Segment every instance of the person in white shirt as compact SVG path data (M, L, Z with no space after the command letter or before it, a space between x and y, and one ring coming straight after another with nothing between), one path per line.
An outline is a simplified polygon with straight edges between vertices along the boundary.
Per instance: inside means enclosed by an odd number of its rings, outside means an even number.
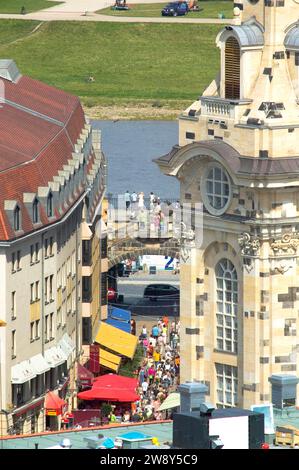
M142 384L142 389L145 396L147 393L148 387L149 385L147 381L145 380Z

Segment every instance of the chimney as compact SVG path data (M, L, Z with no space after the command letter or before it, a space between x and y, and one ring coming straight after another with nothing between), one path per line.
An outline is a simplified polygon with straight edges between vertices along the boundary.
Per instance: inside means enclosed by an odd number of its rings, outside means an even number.
M208 387L202 383L196 382L187 382L182 384L177 388L180 393L180 413L191 413L195 411L200 411L200 405L205 402L205 396L208 391Z
M295 375L281 375L273 375L268 379L272 386L272 402L275 408L281 409L289 407L296 407L296 390L297 384L299 380Z

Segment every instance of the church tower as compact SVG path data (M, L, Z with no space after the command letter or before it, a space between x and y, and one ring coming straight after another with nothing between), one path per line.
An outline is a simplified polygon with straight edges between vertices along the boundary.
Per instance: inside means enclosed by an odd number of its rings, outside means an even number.
M234 20L220 32L216 40L221 56L221 72L199 98L180 116L179 143L169 153L155 160L165 174L177 177L180 182L181 202L203 203L203 241L200 246L190 244L189 259L181 264L181 380L201 380L210 387L210 401L220 406L244 406L271 401L269 377L279 374L297 375L299 362L299 105L299 0L239 0L234 6Z

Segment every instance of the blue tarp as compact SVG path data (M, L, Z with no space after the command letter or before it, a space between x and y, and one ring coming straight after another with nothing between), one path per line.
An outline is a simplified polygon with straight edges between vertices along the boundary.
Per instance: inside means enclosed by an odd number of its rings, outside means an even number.
M109 306L108 311L108 317L113 319L122 321L126 322L130 322L131 320L131 311L125 310L120 308Z
M112 318L108 318L105 322L105 323L128 333L131 333L131 326L129 322L120 321Z

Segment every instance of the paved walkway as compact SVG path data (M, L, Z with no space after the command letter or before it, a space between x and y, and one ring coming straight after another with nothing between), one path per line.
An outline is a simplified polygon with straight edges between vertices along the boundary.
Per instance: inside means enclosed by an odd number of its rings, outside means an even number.
M132 17L123 17L103 15L99 15L93 12L108 7L114 4L115 0L66 0L64 3L33 13L25 15L15 14L0 14L0 19L14 19L27 20L50 21L85 21L108 22L121 22L134 23L138 22L147 23L175 23L224 24L232 23L232 19L217 19L182 17L177 18L169 17L160 17L154 18L146 17L142 18ZM129 0L129 3L160 3L164 0Z

